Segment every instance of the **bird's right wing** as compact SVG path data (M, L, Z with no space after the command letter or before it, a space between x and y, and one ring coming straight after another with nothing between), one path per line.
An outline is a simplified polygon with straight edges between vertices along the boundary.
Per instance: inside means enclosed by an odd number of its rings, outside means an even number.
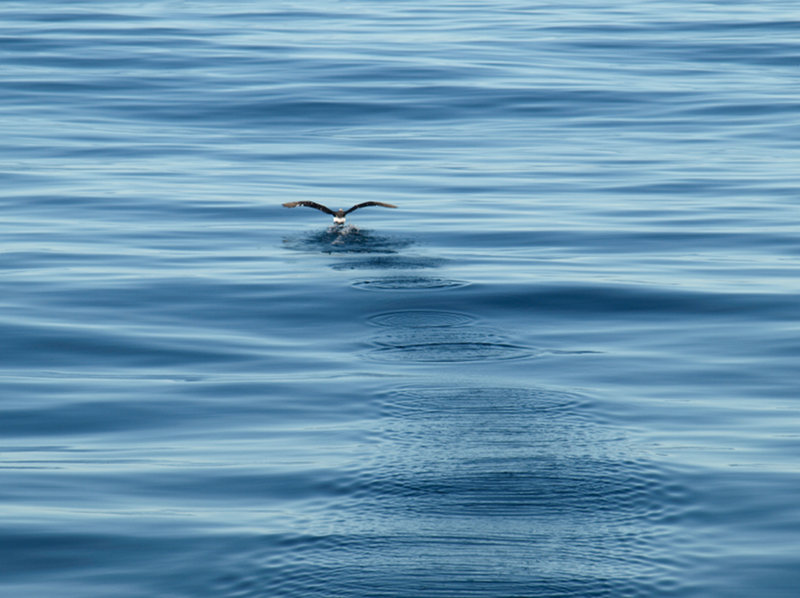
M367 202L361 203L354 206L345 211L345 214L348 214L360 208L364 207L375 206L379 206L389 208L397 208L397 206L391 204L375 201L369 201Z
M285 207L289 208L293 208L298 206L302 206L309 207L316 209L331 215L335 215L335 212L325 206L312 201L297 201L295 202L289 202L281 204Z

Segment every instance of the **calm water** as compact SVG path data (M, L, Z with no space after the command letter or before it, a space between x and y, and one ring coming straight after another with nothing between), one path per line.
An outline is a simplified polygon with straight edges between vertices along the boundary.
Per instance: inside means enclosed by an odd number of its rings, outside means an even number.
M0 60L3 187L0 406L0 594L14 598L529 597L794 597L800 584L800 303L800 82L800 15L794 2L580 0L570 3L502 1L75 1L38 0L0 3ZM397 211L374 207L350 215L347 229L330 230L330 216L307 208L283 209L282 201L316 200L337 209L370 199L398 204Z

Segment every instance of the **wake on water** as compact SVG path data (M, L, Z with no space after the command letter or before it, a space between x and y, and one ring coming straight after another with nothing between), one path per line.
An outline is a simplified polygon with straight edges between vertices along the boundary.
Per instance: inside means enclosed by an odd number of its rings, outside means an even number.
M289 249L300 251L331 253L395 253L412 244L413 240L389 236L377 235L366 229L361 229L354 225L333 225L324 230L302 234L302 235L284 238L284 245Z

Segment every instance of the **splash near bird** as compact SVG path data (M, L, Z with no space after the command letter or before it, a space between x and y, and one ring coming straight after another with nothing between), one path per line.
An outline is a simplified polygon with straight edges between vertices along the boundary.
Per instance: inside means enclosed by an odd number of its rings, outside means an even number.
M285 207L290 208L301 206L310 207L324 212L333 216L334 225L345 225L346 215L360 208L372 206L379 206L389 208L397 208L397 206L383 202L371 201L366 202L355 205L346 210L340 209L336 211L313 201L295 201L281 204Z

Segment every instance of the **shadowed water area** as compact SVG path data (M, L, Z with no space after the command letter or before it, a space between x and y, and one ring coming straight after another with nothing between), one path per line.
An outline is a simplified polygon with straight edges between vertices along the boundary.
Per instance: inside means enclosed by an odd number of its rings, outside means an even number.
M0 4L3 208L0 224L0 595L89 598L638 597L791 598L800 586L799 430L800 272L798 14L787 2L448 2L316 1L43 1ZM337 210L370 200L398 205L396 210L367 207L350 214L344 227L314 209L280 207L294 201L316 201Z

